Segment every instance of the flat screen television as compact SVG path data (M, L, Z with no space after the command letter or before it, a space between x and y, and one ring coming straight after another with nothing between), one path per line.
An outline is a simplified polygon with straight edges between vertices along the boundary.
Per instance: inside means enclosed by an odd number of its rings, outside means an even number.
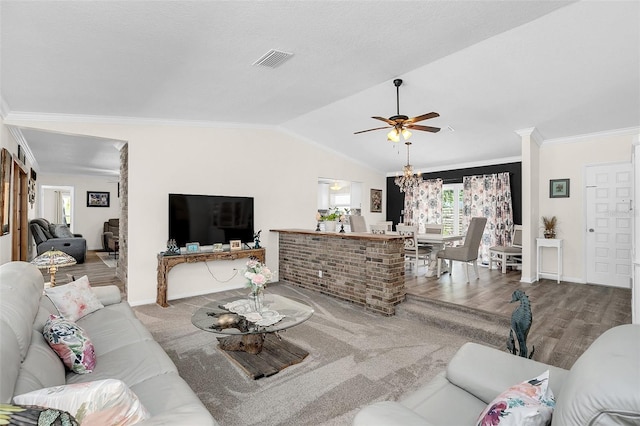
M215 243L228 244L230 240L240 240L244 243L253 241L254 231L254 199L250 197L173 194L169 194L169 239L175 239L178 247L183 247L188 243L197 242L201 245L211 245Z

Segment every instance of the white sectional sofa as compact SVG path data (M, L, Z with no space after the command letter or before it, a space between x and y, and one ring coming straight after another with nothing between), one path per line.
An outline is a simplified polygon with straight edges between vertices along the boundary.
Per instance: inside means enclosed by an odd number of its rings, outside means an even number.
M175 365L138 319L127 302L121 300L120 291L116 286L94 287L94 292L104 307L77 320L77 324L85 330L95 347L96 363L92 373L78 374L66 370L61 360L43 337L43 327L50 315L59 313L47 296L43 295L44 280L40 271L34 266L25 262L12 262L0 266L0 403L11 403L14 396L40 389L75 383L83 383L105 379L118 379L125 383L138 398L152 417L137 424L152 425L168 424L193 425L218 425L190 387L179 375Z
M444 372L422 387L398 401L383 401L372 404L359 411L353 422L353 426L427 426L431 425L446 426L476 425L480 413L499 395L512 386L532 379L549 369L548 384L556 398L556 404L551 424L561 426L640 426L640 324L629 324L613 328L599 336L574 364L570 370L565 370L474 343L466 343L455 355ZM509 421L508 415L485 424L540 424Z

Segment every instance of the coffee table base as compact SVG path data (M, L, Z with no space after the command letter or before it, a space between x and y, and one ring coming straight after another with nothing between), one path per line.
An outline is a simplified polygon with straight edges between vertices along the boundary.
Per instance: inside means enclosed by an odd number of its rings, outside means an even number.
M272 333L267 333L264 337L262 344L262 349L259 353L254 354L241 350L224 350L222 341L233 336L218 338L223 353L243 370L247 375L255 380L263 377L267 377L275 374L287 367L301 362L307 357L309 353L303 349L285 340L279 338ZM247 336L236 336L239 337L249 337Z
M226 351L240 351L255 355L260 353L262 351L264 343L264 334L249 334L247 335L236 335L218 338L220 348Z

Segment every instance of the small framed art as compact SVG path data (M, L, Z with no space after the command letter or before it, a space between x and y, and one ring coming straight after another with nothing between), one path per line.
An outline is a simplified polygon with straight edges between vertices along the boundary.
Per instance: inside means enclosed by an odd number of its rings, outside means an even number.
M222 252L223 250L223 244L221 243L214 243L212 249L213 252Z
M568 198L570 195L570 179L551 179L550 181L549 198Z
M242 245L241 240L230 240L230 250L232 251L241 250Z
M189 253L198 253L200 249L200 246L198 242L192 242L186 244L186 252Z
M382 190L378 189L371 189L370 192L370 211L373 212L382 212Z
M87 191L87 207L110 207L110 194L111 193L107 192Z

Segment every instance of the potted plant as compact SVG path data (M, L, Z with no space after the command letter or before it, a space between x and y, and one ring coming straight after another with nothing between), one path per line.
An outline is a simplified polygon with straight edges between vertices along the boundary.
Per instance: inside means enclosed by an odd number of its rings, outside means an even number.
M549 239L554 238L555 238L556 234L556 229L557 219L555 216L549 217L545 217L543 216L542 218L544 229L543 233L544 237Z
M336 226L337 222L342 222L345 218L344 213L341 213L339 209L337 208L329 209L326 215L321 215L320 212L317 213L316 218L318 222L325 222L325 231L329 232L333 232L336 230ZM319 230L319 227L316 229Z

